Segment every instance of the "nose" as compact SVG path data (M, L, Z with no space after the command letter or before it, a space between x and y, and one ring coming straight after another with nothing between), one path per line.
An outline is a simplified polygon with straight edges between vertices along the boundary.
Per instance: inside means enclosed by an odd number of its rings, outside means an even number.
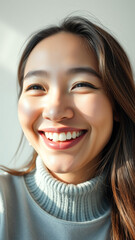
M47 119L54 122L60 122L64 120L73 118L74 114L74 112L72 106L70 106L69 101L67 99L61 98L57 98L57 96L54 97L50 99L48 99L47 103L43 110L42 115L43 118L46 119Z

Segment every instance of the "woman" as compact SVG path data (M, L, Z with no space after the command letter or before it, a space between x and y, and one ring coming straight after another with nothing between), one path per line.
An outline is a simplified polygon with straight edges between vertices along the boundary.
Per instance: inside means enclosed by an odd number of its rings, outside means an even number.
M135 97L133 76L129 61L124 51L117 41L108 33L85 18L77 17L71 17L64 20L60 26L53 26L34 34L28 43L22 55L18 70L18 79L20 87L20 93L18 107L18 113L21 126L26 137L34 149L33 157L26 170L18 171L5 169L9 174L3 174L0 181L1 197L1 239L54 239L77 239L124 240L135 239L135 181L134 130L135 115L134 104Z

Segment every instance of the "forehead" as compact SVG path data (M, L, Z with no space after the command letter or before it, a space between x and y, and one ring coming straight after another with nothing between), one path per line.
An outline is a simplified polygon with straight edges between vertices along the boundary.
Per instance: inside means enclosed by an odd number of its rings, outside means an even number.
M60 70L73 66L88 66L92 67L96 70L98 70L98 67L97 60L93 51L88 44L86 40L81 37L71 33L61 32L60 32L45 39L38 43L32 51L29 56L26 64L25 71L26 74L29 71L43 69L47 69Z

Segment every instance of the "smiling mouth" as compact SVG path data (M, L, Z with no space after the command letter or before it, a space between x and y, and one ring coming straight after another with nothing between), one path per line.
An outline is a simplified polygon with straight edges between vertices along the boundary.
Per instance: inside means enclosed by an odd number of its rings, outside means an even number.
M82 131L77 131L69 132L71 131L58 133L56 132L46 132L42 131L41 130L42 134L44 134L46 138L54 142L61 142L68 141L72 139L75 139L83 135L86 131L87 130L80 130Z
M79 130L67 131L57 132L51 131L47 130L49 131L39 131L39 133L43 139L46 145L51 148L56 149L64 149L72 147L80 141L83 137L86 134L87 130Z

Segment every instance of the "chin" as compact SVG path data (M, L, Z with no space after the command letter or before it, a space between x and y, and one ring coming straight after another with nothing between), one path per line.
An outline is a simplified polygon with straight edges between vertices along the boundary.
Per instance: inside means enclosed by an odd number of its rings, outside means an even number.
M73 163L64 164L60 164L60 161L58 164L58 162L54 164L46 163L45 164L45 165L49 171L50 172L53 174L53 173L56 174L67 174L73 171Z
M64 174L68 173L72 171L72 167L70 166L71 167L67 166L68 167L64 166L65 167L59 166L51 166L53 167L49 166L46 166L50 172L54 173L55 174Z

